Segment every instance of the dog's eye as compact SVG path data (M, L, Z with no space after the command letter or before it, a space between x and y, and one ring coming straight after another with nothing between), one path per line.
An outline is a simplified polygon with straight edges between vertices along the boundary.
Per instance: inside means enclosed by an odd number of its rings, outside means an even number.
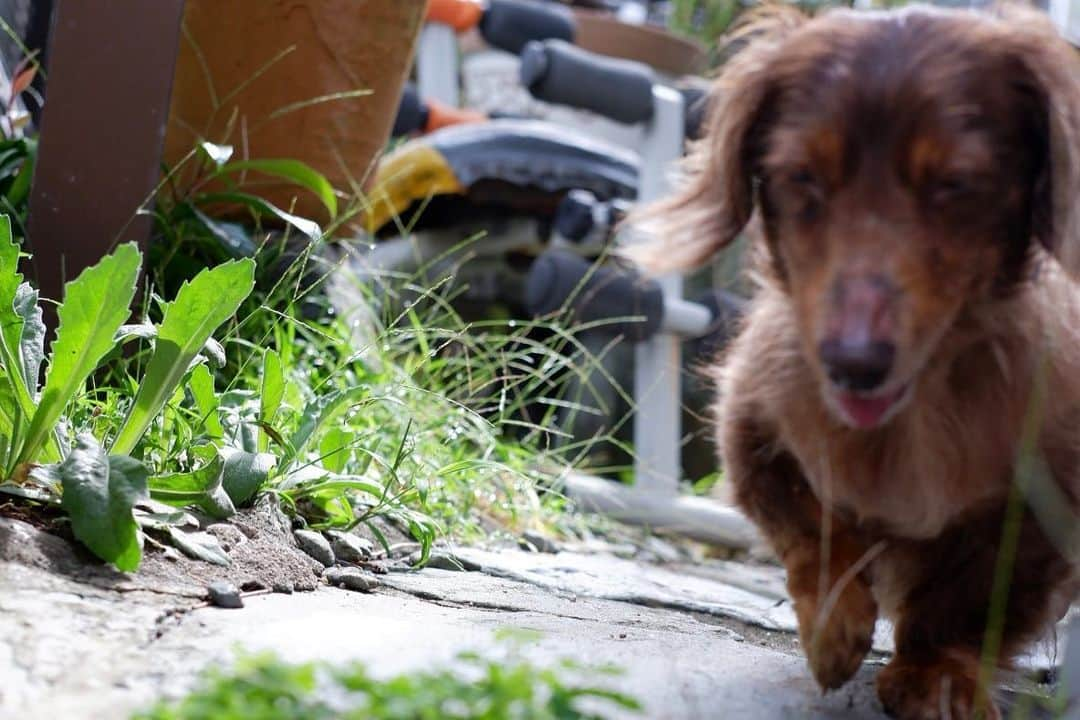
M810 170L805 168L797 168L788 173L788 182L795 186L806 189L817 189L818 183L816 178Z
M817 177L807 168L796 168L785 174L786 183L790 190L791 195L796 202L795 207L800 219L805 222L811 222L818 217L825 200L825 192Z

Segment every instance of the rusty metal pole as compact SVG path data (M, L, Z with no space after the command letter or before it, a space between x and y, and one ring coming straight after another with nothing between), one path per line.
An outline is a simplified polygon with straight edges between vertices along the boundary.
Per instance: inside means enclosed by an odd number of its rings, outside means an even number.
M32 269L43 297L60 299L63 283L97 261L119 243L134 240L144 246L150 231L151 217L140 213L159 180L161 155L177 53L184 0L59 0L55 5L50 36L47 99L43 115L38 159L33 181L28 224L29 245L33 253Z

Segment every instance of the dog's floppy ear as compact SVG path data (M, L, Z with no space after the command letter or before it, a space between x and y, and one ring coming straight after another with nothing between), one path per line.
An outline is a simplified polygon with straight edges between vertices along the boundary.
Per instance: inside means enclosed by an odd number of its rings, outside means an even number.
M748 13L729 37L729 45L745 45L726 64L711 93L705 132L683 163L681 183L671 196L635 212L627 221L649 234L650 241L630 245L621 252L651 272L666 272L697 267L734 240L750 219L754 205L754 169L758 130L773 85L769 71L769 59L786 37L806 20L806 16L788 6L765 4L759 10Z
M1002 21L1007 23L1007 36L1014 44L1012 50L1030 76L1031 88L1045 112L1045 125L1048 136L1045 143L1047 155L1043 163L1043 175L1037 180L1033 229L1034 236L1060 263L1071 276L1080 279L1080 50L1069 47L1043 13L1025 8L1007 7L1002 10Z

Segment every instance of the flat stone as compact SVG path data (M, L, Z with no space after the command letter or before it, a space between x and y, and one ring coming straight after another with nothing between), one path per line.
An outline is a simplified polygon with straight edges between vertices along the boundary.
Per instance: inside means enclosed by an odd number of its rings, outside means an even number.
M375 545L369 540L350 532L334 531L328 531L326 534L329 539L331 549L336 559L341 562L357 563L369 560L375 555Z
M299 548L314 560L326 567L332 567L335 563L335 557L328 540L320 533L309 530L298 529L292 532Z
M430 554L424 566L426 568L454 571L476 571L480 568L472 563L461 559L454 553L442 550L434 550ZM407 558L407 570L419 566L422 556L421 551L416 551Z
M555 555L512 551L492 551L460 547L455 552L456 557L488 574L528 583L559 592L644 605L676 608L728 618L769 630L794 633L798 625L790 602L741 587L732 586L661 565L651 565L606 555L563 552Z
M371 573L352 567L333 567L327 569L324 576L328 583L350 590L362 592L371 592L382 583Z
M239 589L231 583L223 581L217 581L210 584L207 589L209 601L216 607L234 609L243 608L244 604Z

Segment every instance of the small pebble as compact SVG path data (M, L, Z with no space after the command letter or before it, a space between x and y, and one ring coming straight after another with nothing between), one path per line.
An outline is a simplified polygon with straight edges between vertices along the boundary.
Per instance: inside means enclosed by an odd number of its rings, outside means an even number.
M290 581L277 581L272 584L271 592L283 594L293 594L295 589L294 584Z
M370 592L380 585L379 581L374 575L352 567L335 567L328 568L324 575L325 579L332 585L339 586L349 590L364 592Z
M553 554L559 552L561 548L557 542L539 533L532 531L526 531L519 542L519 546L527 550L533 550L537 552Z
M163 557L167 560L174 562L176 562L182 559L183 555L178 551L175 548L166 546L162 550Z
M320 533L308 530L294 530L294 536L299 548L323 566L330 567L335 564L334 554L328 541Z
M401 542L390 545L388 555L392 559L402 558L407 557L411 554L421 549L421 544L417 542Z
M208 586L208 596L210 603L217 607L233 609L244 608L243 601L239 589L231 583L223 581L215 581Z
M333 531L327 531L331 548L337 560L342 562L353 563L363 562L372 558L375 552L374 544L369 540L349 532Z

